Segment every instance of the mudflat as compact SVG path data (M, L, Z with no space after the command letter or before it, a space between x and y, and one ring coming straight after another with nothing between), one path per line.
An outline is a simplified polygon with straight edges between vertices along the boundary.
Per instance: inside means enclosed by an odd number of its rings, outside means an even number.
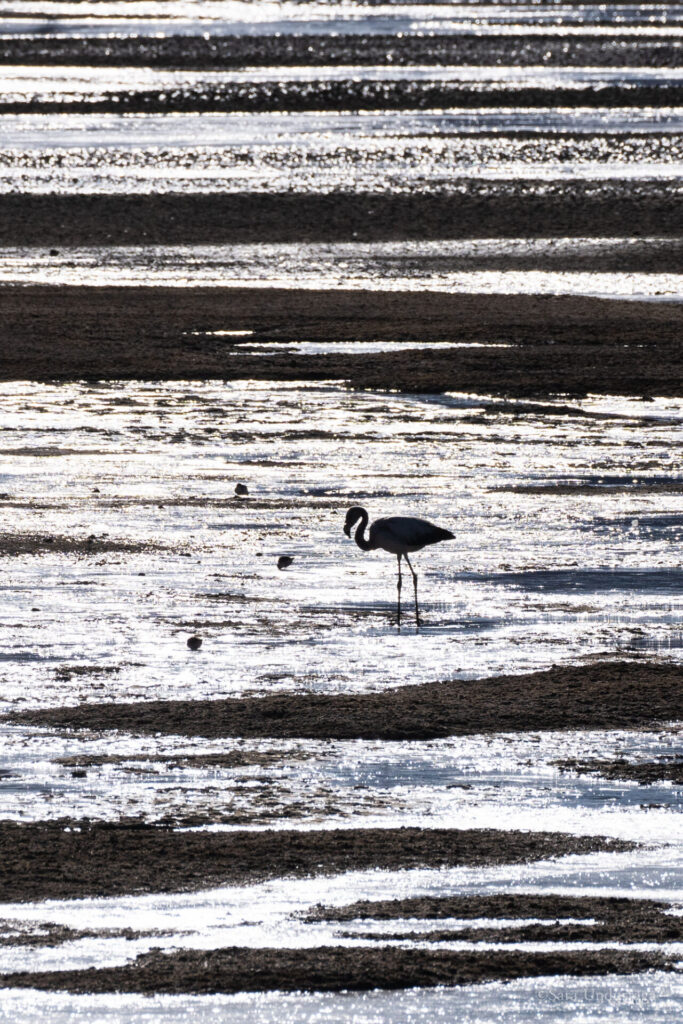
M680 239L683 223L680 189L668 182L578 181L542 182L521 178L485 181L464 177L451 179L448 191L413 191L408 194L367 192L264 193L259 192L65 195L11 194L0 196L0 234L4 245L34 246L227 244L240 243L366 242L495 238L621 238L626 224L630 236L650 236L660 239ZM648 256L641 253L640 270L648 270ZM680 257L674 257L671 269L680 268Z
M480 983L526 977L561 974L573 976L634 973L654 969L674 969L674 958L660 953L613 950L565 951L546 953L513 951L457 952L438 950L325 946L306 949L252 949L237 946L209 951L185 949L168 954L155 950L137 957L132 963L117 967L76 970L16 973L0 975L0 986L88 993L125 992L147 993L189 993L200 994L263 991L356 991Z
M306 920L331 922L400 921L400 931L383 929L380 934L361 933L364 938L418 939L418 933L410 930L409 921L413 919L435 921L435 930L431 932L420 931L418 941L484 941L497 943L531 941L570 942L574 941L627 943L680 941L683 937L683 918L671 912L671 904L650 900L595 896L565 896L552 893L504 893L490 895L472 894L435 897L426 896L382 901L363 901L340 907L316 907L307 915ZM502 920L506 923L493 928L479 924L455 929L445 925L439 930L438 922L448 918ZM517 924L520 918L542 919L534 924ZM346 936L360 937L359 933L347 930Z
M354 387L419 392L452 391L538 397L557 394L580 396L589 393L680 396L683 392L683 352L680 342L680 306L673 302L624 301L572 296L500 295L244 288L57 287L0 285L0 380L199 379L340 380ZM474 343L476 347L428 349L353 354L344 352L316 355L271 351L267 357L213 331L250 331L249 341L259 342L371 340Z
M455 681L400 687L379 693L325 695L280 693L264 697L199 701L172 700L126 703L85 704L73 707L31 709L9 715L10 722L70 729L108 730L117 729L136 734L165 734L214 738L231 736L318 739L424 740L448 736L500 732L591 728L610 729L653 725L683 718L683 667L677 664L626 661L551 668L546 671L469 681Z
M313 830L232 830L225 832L188 831L130 821L107 823L72 819L37 823L0 822L0 899L6 902L46 899L64 899L205 889L222 885L254 883L270 878L335 873L354 870L393 870L423 867L512 864L601 851L616 852L633 849L633 844L598 836L582 837L559 833L509 831L489 829L361 828Z

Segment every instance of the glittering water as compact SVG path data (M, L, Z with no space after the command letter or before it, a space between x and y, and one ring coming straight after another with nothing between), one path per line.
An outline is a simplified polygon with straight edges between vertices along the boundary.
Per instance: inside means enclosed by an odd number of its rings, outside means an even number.
M247 244L213 246L69 247L54 251L40 247L0 249L0 282L94 286L99 285L171 285L184 288L214 286L320 288L337 289L360 288L370 291L434 291L470 293L595 295L610 298L683 298L683 275L679 273L561 269L563 261L589 265L617 248L626 267L632 267L636 259L663 251L676 264L678 253L664 239L632 239L613 240L542 240L530 243L524 240L413 243ZM544 269L544 265L559 265L558 269ZM513 269L516 259L524 269ZM485 269L492 264L501 269ZM537 260L539 269L531 269Z
M4 386L1 531L164 544L164 551L77 556L45 552L5 559L0 664L5 707L169 696L187 699L280 689L357 692L408 682L515 671L602 654L637 655L644 641L680 660L679 493L647 490L642 484L680 482L680 467L669 457L683 420L680 402L597 399L525 411L462 394L434 398L352 393L330 386L182 383ZM230 770L196 759L241 748L241 742L73 735L5 726L0 747L0 817L30 820L65 817L184 819L200 814L229 828L413 825L545 829L629 839L644 844L634 853L583 856L519 867L357 873L188 894L2 906L3 919L95 929L130 925L163 933L146 938L92 938L53 947L0 949L2 970L118 964L151 947L358 944L372 939L341 937L335 924L306 924L297 917L314 903L338 903L419 893L539 891L678 898L683 880L679 786L663 783L642 786L561 771L555 762L577 758L652 759L677 752L677 731L553 733L447 739L421 743L253 741L248 746L265 761ZM553 978L475 989L337 996L267 996L194 998L70 997L7 992L2 1014L49 1012L54 1020L143 1020L156 1011L173 1018L245 1020L248 1012L289 1019L430 1020L456 1012L471 1020L522 1019L524 1000L532 998L540 1020L565 1020L609 1005L630 1007L622 1019L635 1020L647 989L652 1021L662 1021L682 996L675 975L566 985ZM393 566L387 556L363 554L341 534L343 510L359 500L374 514L398 511L421 513L453 529L458 539L418 555L425 625L419 634L395 631ZM576 497L518 493L519 483L576 483ZM198 631L205 639L198 655L187 650L186 637ZM295 557L286 572L275 568L280 553ZM610 485L604 493L581 491L585 482ZM248 497L233 497L236 481L248 483Z
M3 385L0 430L0 549L38 537L38 552L2 556L0 623L0 709L114 700L193 699L287 691L354 693L440 679L467 679L604 657L681 659L681 401L616 398L516 406L474 395L353 394L336 381L321 385L193 382ZM675 53L683 27L681 5L247 3L14 1L0 28L5 63L0 114L0 192L73 195L215 193L463 193L475 183L557 195L575 182L635 189L664 182L673 202L678 192L683 118ZM0 946L0 970L119 964L150 948L346 944L371 941L301 919L311 905L424 894L527 892L653 896L675 904L683 888L680 785L611 781L562 769L558 760L671 758L681 750L677 724L652 731L493 735L410 743L253 740L254 763L227 769L207 757L245 749L240 741L78 734L3 725L0 735L0 818L31 821L72 817L215 822L211 829L406 825L546 829L633 840L639 849L503 868L364 872L183 894L1 906L0 917L14 921L161 931L135 940L101 936L52 947ZM278 285L645 296L682 295L677 245L631 235L619 239L498 239L362 244L17 248L0 250L0 282L65 284ZM3 990L0 1021L252 1021L464 1022L673 1021L682 1015L681 975L656 973L630 978L547 978L431 991L191 997L80 996ZM341 534L344 510L359 501L375 516L402 512L429 517L457 536L416 556L425 626L396 631L394 561L383 553L363 554ZM209 63L206 70L178 70L172 53L226 38L274 48L271 65ZM265 97L256 111L163 112L163 103L233 89ZM420 90L477 89L480 105L418 104ZM403 90L402 109L357 109L355 95L378 88ZM345 47L355 58L306 65L309 41ZM324 344L258 345L233 333L232 343L259 352L321 353ZM82 40L112 48L102 68L73 60ZM451 36L473 49L467 63L449 64L438 47ZM137 54L179 37L183 45L146 67ZM336 105L302 112L295 103L324 87ZM392 56L406 40L428 39L419 61ZM150 113L118 113L115 105L155 94ZM592 94L592 103L555 104L556 89ZM25 66L10 57L25 42L38 48ZM642 99L643 89L669 89L667 103ZM269 96L272 83L288 90L289 100ZM201 634L202 650L189 652L186 639ZM392 343L373 343L365 351L393 351ZM643 274L640 258L665 269ZM234 497L237 482L248 484L248 497ZM365 933L387 931L371 920Z
M5 633L0 652L6 673L14 662L23 668L4 696L51 702L67 696L100 696L101 681L60 684L53 670L62 663L103 659L122 666L116 677L116 692L143 695L217 695L250 686L301 685L300 664L307 664L306 685L325 690L437 678L458 669L468 675L546 664L604 650L627 649L633 637L678 635L680 582L676 533L666 540L637 528L641 517L669 516L680 509L680 495L648 493L638 486L650 479L680 481L680 468L670 446L681 430L680 402L585 402L585 415L508 415L498 406L487 412L475 396L446 396L441 400L348 393L333 387L257 384L6 385L0 487L9 496L0 502L0 529L19 532L159 544L164 550L75 560L57 553L11 559L3 579ZM367 505L372 516L403 512L425 516L453 530L457 539L419 555L427 627L419 638L394 633L395 567L387 556L365 556L341 534L344 509L357 501ZM564 495L514 493L518 484L603 478L624 479L622 492ZM183 636L202 627L207 639L199 658L186 656ZM295 563L284 573L275 567L280 554L292 554ZM654 571L668 574L665 587L646 583ZM247 499L234 498L234 487L243 480L250 487ZM590 415L614 410L613 420Z
M673 34L683 18L683 7L675 4L642 6L634 4L596 5L550 4L422 4L386 3L367 7L361 3L343 2L334 4L283 2L253 3L249 0L219 0L215 2L143 2L79 3L76 12L71 4L42 0L14 0L11 14L3 22L2 33L93 36L149 33L194 35L200 33L243 35L290 33L333 33L341 31L359 34L416 32L445 33L497 30L503 25L509 32L582 33L627 35L631 32Z

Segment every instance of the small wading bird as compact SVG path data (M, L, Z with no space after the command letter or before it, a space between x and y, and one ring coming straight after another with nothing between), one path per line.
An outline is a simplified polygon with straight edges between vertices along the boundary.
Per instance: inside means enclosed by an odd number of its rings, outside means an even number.
M396 555L398 560L397 603L397 623L400 630L401 616L401 591L402 587L401 558L405 558L413 578L415 598L415 607L416 629L420 626L418 600L417 577L407 554L418 551L427 545L454 538L452 533L425 520L413 517L400 517L396 516L378 519L371 524L367 539L364 534L369 518L367 511L358 505L347 510L343 533L350 537L353 526L360 521L354 535L355 543L364 551L380 549Z

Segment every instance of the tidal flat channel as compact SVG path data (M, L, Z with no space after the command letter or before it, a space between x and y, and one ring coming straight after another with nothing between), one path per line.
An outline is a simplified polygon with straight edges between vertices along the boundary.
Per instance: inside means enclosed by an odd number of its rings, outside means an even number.
M0 1020L73 1024L211 1021L516 1024L603 1020L668 1024L683 1011L683 832L681 828L682 509L681 200L683 6L678 5L301 3L16 0L0 25L0 559L3 568L0 624ZM454 539L416 554L423 622L417 630L406 586L402 628L397 630L395 559L360 551L341 531L350 504L379 515L419 515L453 532Z

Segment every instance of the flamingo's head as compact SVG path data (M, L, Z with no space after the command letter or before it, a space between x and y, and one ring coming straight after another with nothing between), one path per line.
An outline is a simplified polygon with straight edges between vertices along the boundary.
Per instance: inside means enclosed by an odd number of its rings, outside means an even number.
M343 530L347 537L350 537L351 530L357 521L367 515L367 514L363 508L359 506L354 506L349 508L346 514Z

